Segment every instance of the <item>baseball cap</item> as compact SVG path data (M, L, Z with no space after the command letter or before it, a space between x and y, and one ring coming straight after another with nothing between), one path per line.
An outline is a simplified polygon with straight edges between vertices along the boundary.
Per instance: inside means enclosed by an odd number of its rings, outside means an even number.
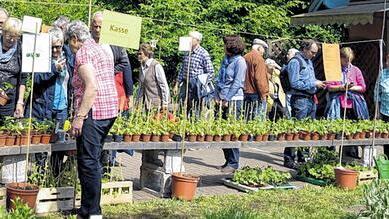
M268 48L268 44L264 41L260 39L257 39L257 38L253 40L253 45L260 45L264 47L266 50Z

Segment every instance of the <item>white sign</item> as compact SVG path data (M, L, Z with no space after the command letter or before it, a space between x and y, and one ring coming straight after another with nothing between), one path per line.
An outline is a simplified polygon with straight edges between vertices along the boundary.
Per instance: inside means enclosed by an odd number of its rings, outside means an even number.
M179 49L177 50L182 51L187 51L187 52L191 51L192 47L192 37L180 37L179 40Z
M45 73L47 72L51 72L51 40L49 34L45 33L37 34L34 67L34 72L41 72ZM34 46L35 34L23 34L22 57L22 72L26 72L28 73L32 72L33 61L34 51Z
M41 28L42 20L43 19L29 16L24 16L23 18L22 31L28 33L39 33Z

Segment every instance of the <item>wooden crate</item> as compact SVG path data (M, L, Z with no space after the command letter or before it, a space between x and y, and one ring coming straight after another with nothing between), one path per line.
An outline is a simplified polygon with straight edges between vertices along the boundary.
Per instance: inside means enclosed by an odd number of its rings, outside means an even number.
M40 188L39 191L37 199L36 212L38 214L42 214L52 212L66 211L74 209L74 188L72 187L60 187L56 188Z
M6 189L7 188L3 187L1 188L0 189L0 206L2 206L6 207Z
M102 183L102 190L100 204L103 205L111 204L128 203L132 203L133 195L133 185L132 181L116 181L112 182ZM80 205L81 194L77 194L76 197L75 207L79 207Z
M375 173L373 170L369 170L367 171L360 171L358 177L358 183L359 185L362 184L370 182L375 179L378 178L378 174L377 170Z

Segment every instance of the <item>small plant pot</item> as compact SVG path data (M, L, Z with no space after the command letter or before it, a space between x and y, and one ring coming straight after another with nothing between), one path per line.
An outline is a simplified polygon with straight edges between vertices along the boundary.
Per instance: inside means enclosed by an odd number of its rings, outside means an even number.
M188 141L191 142L196 142L197 136L198 135L189 134L188 137Z
M269 139L269 135L268 134L264 134L262 137L262 141L268 141Z
M238 141L239 137L235 136L237 135L232 134L231 137L231 141Z
M319 134L315 132L316 133L312 133L311 136L311 140L319 140L320 138Z
M245 142L248 141L249 135L247 134L241 134L239 137L239 141Z
M327 140L327 134L321 134L323 135L319 135L319 139L322 140Z
M213 140L217 142L220 142L222 137L219 135L214 135L214 136Z
M359 135L360 140L361 139L365 139L366 137L366 132L360 132Z
M263 141L263 135L256 135L254 139L254 141Z
M342 134L341 133L337 133L336 132L335 137L337 140L341 140L342 136Z
M300 140L300 138L299 133L294 133L293 136L293 140L295 141Z
M356 140L360 138L360 134L358 133L354 133L353 135L353 139L357 139Z
M387 133L381 133L381 138L388 138L389 134Z
M20 137L21 141L20 139L20 145L28 145L28 139L29 141L28 136L29 135L24 135Z
M113 141L113 136L111 135L107 135L104 141L107 143L109 143Z
M154 142L159 142L160 140L160 135L155 135L154 133L151 137L151 141Z
M359 172L347 169L340 167L338 167L334 169L335 173L336 181L335 181L337 186L341 188L348 189L355 189L357 185L358 173Z
M207 134L206 136L205 134L205 141L208 142L212 142L214 138L212 135Z
M287 141L292 141L294 138L294 134L292 133L286 133L285 138Z
M144 142L149 142L151 138L151 135L149 134L142 134L141 136L141 140Z
M41 135L32 135L31 142L31 144L40 144L41 140Z
M231 135L230 134L226 134L222 136L222 141L230 141L231 139Z
M43 134L41 138L41 144L49 144L50 143L51 135L52 134Z
M373 135L372 132L368 131L370 132L366 132L366 138L372 138Z
M0 147L5 146L7 136L3 135L0 135Z
M132 140L132 135L126 134L125 134L123 138L123 141L126 142L131 142Z
M2 106L6 105L9 99L9 97L4 93L0 93L0 105Z
M112 137L113 137L113 141L116 142L122 142L123 140L123 135L121 135L113 134Z
M380 132L376 132L375 134L375 138L381 138L381 133Z
M327 139L330 140L334 140L336 136L334 133L329 133L331 134L327 134Z
M135 142L139 142L141 137L142 136L138 134L134 134L133 136L132 134L132 141Z
M284 141L285 139L285 133L281 133L277 135L277 140L280 141Z
M161 141L164 142L168 142L170 138L170 134L164 134L162 135L161 136Z
M303 140L307 141L310 140L311 140L311 134L306 132L306 133L303 134Z
M353 135L349 134L345 135L345 138L348 140L352 140L353 139Z
M275 141L276 140L276 136L274 134L270 134L269 136L268 134L268 141Z
M205 135L198 135L196 140L199 142L204 142L205 138Z
M172 176L172 198L176 198L182 200L191 201L195 195L199 178L198 176L193 176L188 174L178 173L173 173Z
M14 144L15 146L19 146L21 141L21 136L19 135L17 135L15 139L15 143Z
M16 136L14 135L8 135L6 138L5 142L5 146L11 146L15 145Z
M39 187L28 183L21 183L13 182L15 183L10 183L6 185L7 200L6 202L7 208L8 210L15 209L15 207L13 203L12 204L12 200L16 200L18 197L23 202L27 204L30 208L34 209L36 205L36 201L39 190Z

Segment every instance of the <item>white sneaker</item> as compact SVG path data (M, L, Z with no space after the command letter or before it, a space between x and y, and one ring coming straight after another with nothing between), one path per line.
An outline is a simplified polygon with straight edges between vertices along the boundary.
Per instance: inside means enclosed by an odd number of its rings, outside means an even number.
M89 219L102 219L103 218L102 215L90 215Z

